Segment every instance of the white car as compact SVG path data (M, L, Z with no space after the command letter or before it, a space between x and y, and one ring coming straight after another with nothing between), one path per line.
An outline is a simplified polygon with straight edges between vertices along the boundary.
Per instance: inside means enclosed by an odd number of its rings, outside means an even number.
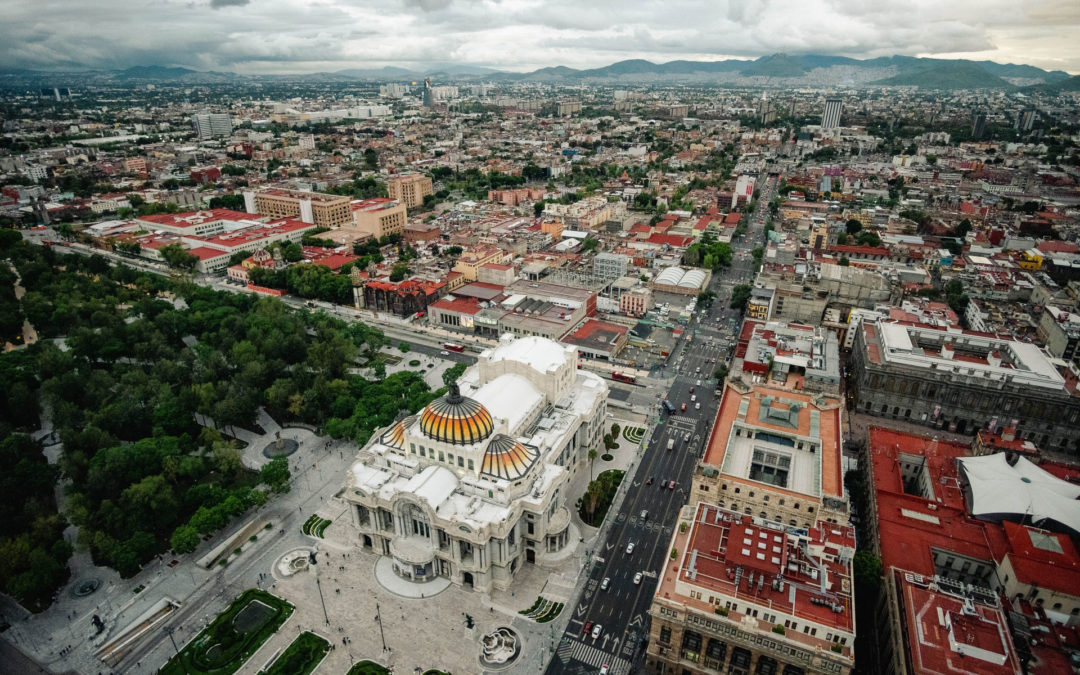
M598 638L602 632L602 628L601 624L595 624L592 630L591 636L594 640Z
M632 542L629 542L626 548L626 554L632 554L636 545Z
M440 355L445 356L449 356L449 352L444 350L442 351L440 351Z
M643 575L640 571L634 575L633 581L635 585L639 585L642 581Z
M700 401L699 403L698 401L695 405L695 409L700 411L701 405Z

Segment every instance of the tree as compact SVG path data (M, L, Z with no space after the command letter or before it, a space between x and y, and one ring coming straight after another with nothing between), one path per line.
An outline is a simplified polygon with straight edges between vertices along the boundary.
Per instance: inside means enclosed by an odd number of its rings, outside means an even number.
M837 234L837 245L847 245L849 241L849 235L843 232Z
M733 286L729 308L735 309L744 310L751 295L751 286L744 284Z
M182 554L189 553L195 550L201 541L201 538L197 530L189 524L179 526L175 529L170 540L171 548L178 554Z
M860 245L873 247L877 247L881 245L881 241L880 237L876 232L869 230L860 231L856 236L856 242Z
M845 256L841 256L838 262L839 266L848 266L851 264L850 263L849 259Z
M613 438L619 438L620 428L617 423L613 423L611 429L611 434Z
M717 368L715 369L713 374L714 378L718 380L718 383L722 383L726 377L729 371L727 364L719 364Z
M591 237L586 237L582 243L582 247L584 251L593 251L598 247L599 241L597 238Z
M546 204L545 200L542 199L535 202L533 206L534 213L534 217L539 218L543 212Z
M363 154L364 158L364 163L366 168L373 171L378 169L378 153L372 148L366 148Z
M853 235L859 232L862 228L862 223L855 219L849 219L845 224L845 230L848 235Z
M160 256L171 268L186 271L194 270L199 260L197 257L189 253L178 243L175 243L162 247L159 251Z
M411 348L408 342L404 341L399 343L398 348L402 353L408 353Z
M700 292L697 296L696 303L697 308L702 308L711 305L716 296L715 292L708 290Z
M388 279L392 282L399 282L405 279L409 272L410 271L407 263L399 262L393 265Z
M287 262L298 262L303 259L303 250L300 244L293 242L291 242L282 246L282 257Z
M287 457L275 457L260 469L260 480L267 485L275 492L287 492L289 488L289 482L291 478L288 461Z
M429 194L424 196L422 204L423 208L428 209L433 209L436 203L437 199L434 194Z
M230 194L210 198L209 206L212 209L228 209L238 211L244 211L245 207L245 203L243 195L239 194Z
M855 551L852 561L853 575L856 585L868 589L875 589L880 585L883 568L881 560L870 551L865 549Z
M463 252L463 248L458 245L454 245L449 247L444 251L447 256L454 257L460 256Z
M590 468L590 485L593 480L593 470L594 462L598 455L598 451L594 448L590 448L588 455L589 462Z

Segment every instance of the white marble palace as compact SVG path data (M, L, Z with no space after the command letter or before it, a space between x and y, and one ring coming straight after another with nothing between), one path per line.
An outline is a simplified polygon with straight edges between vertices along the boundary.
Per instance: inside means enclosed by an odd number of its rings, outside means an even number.
M602 444L609 387L599 375L579 370L576 349L545 338L504 336L497 347L484 351L446 396L433 401L417 415L407 417L376 433L361 450L348 475L345 493L361 546L393 558L395 573L420 583L438 577L481 591L507 588L522 565L557 556L566 547L578 544L570 534L569 480L587 461L588 450Z

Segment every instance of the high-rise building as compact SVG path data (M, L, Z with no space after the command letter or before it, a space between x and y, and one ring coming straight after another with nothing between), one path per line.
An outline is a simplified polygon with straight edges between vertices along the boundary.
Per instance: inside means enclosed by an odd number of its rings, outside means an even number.
M840 126L843 104L842 100L838 99L826 99L821 126L826 129L836 128Z
M434 106L434 97L430 77L426 77L424 80L423 101L423 106L429 108Z
M230 115L223 113L214 113L204 112L192 115L192 126L196 134L200 140L204 140L216 137L226 137L230 135L232 131L232 121Z
M430 177L420 174L408 174L390 178L387 183L388 198L398 200L408 208L416 208L422 206L424 197L433 193L433 183Z
M978 140L982 138L985 132L986 124L986 113L975 113L972 117L972 123L971 136L973 140Z
M1037 118L1037 111L1034 109L1027 109L1020 114L1015 124L1015 128L1021 131L1031 131Z

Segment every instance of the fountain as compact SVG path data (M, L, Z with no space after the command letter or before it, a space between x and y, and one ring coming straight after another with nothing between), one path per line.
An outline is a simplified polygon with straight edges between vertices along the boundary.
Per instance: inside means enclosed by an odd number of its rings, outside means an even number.
M499 627L481 639L482 651L480 662L485 668L500 669L507 667L515 661L521 652L521 642L516 632L507 627Z

